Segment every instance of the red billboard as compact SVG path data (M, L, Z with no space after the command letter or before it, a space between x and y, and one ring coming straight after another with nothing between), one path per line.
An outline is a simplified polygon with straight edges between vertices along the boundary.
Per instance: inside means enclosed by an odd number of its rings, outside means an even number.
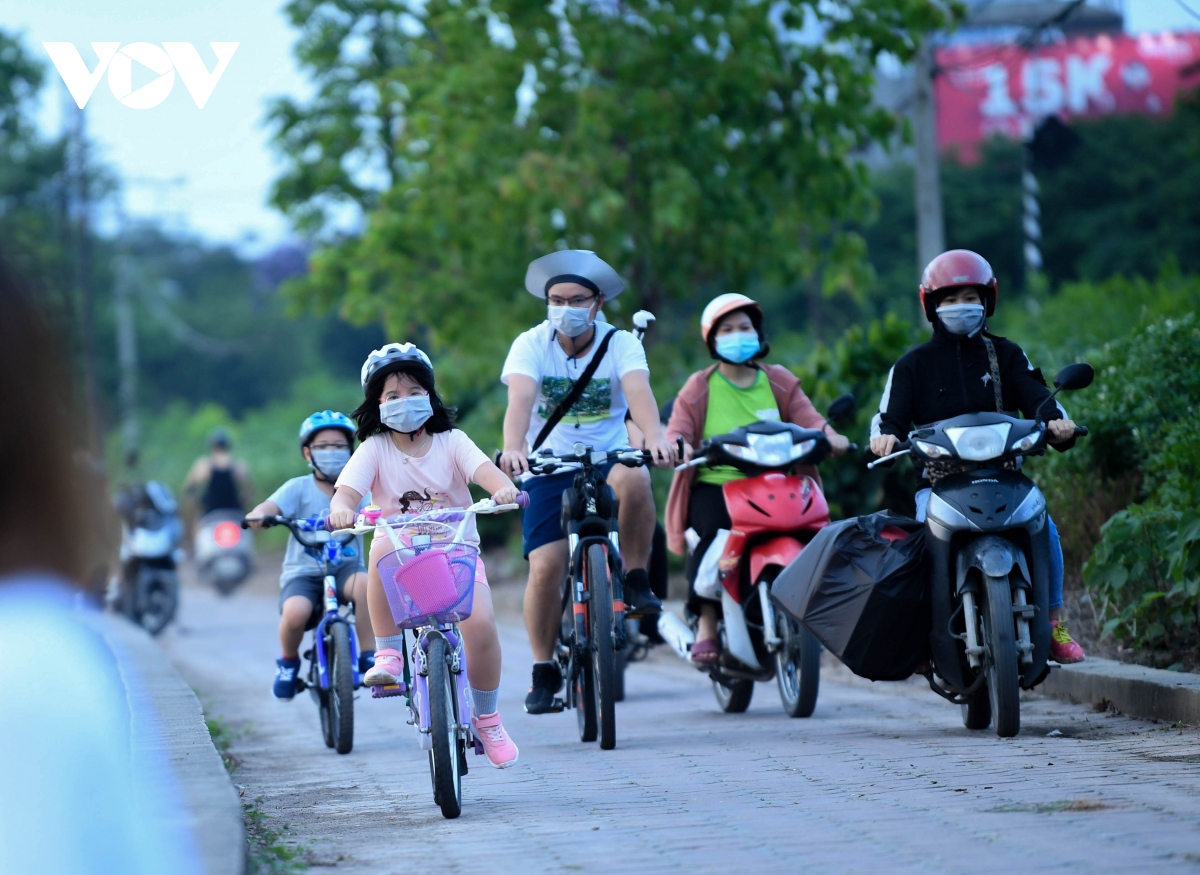
M1105 35L1073 38L1057 44L1027 48L1010 45L973 45L942 48L936 55L938 74L935 80L938 144L941 149L957 147L963 160L974 160L981 142L992 135L1024 139L1039 121L1051 115L1069 119L1121 113L1160 115L1171 113L1178 90L1200 85L1200 33L1167 33L1141 36Z

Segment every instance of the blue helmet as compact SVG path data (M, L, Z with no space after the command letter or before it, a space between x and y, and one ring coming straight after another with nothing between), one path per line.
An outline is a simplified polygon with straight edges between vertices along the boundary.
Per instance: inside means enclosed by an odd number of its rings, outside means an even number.
M299 447L306 447L313 434L324 429L333 428L345 431L352 445L356 434L356 427L353 421L344 414L330 410L325 410L311 414L302 422L299 432Z

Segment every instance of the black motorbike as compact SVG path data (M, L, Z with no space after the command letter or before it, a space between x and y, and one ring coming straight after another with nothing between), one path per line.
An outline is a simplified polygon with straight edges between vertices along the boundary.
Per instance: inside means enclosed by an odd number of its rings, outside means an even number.
M932 631L930 637L932 664L928 679L935 692L962 707L964 724L971 729L985 729L994 723L997 736L1013 737L1020 731L1020 689L1031 689L1047 677L1051 634L1049 614L1050 553L1046 503L1040 489L1020 471L1021 458L1046 453L1046 423L1038 416L1028 421L992 412L961 415L917 429L888 456L871 463L871 467L908 452L946 472L933 483L925 520L926 544L931 566ZM1055 393L1090 386L1095 374L1090 364L1067 365L1055 378ZM1076 427L1076 436L1087 435L1087 428Z
M183 532L176 501L169 488L156 481L121 490L114 498L114 504L122 523L122 538L120 550L120 567L115 583L116 608L132 621L141 625L152 635L159 634L174 617L178 606L179 588L177 567Z

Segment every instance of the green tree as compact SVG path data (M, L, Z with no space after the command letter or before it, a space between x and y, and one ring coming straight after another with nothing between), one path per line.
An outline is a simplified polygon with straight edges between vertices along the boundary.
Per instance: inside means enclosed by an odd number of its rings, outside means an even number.
M679 302L684 315L714 294L758 280L780 285L815 276L819 293L861 282L861 247L854 233L838 229L865 207L866 172L850 158L856 149L893 134L896 119L871 105L872 65L882 51L909 58L916 38L944 20L940 6L929 0L898 0L834 5L812 2L762 5L741 0L618 3L429 0L419 16L388 0L292 0L288 12L302 31L298 55L317 85L317 98L307 107L281 102L273 115L289 167L276 190L276 204L324 233L328 244L313 257L313 272L296 287L300 299L318 307L337 306L354 321L384 320L390 331L454 353L454 367L447 375L451 390L491 383L512 335L535 320L539 307L520 290L526 263L562 245L595 249L624 272L640 305L660 311ZM362 231L338 237L328 205L335 201L366 214ZM693 328L690 319L664 320L663 340Z

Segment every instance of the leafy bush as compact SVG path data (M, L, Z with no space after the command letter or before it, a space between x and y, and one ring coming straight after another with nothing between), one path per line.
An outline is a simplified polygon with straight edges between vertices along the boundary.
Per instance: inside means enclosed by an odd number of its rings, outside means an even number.
M1118 512L1102 529L1103 538L1084 568L1085 579L1100 605L1105 621L1101 632L1132 644L1137 648L1158 651L1170 659L1184 651L1193 656L1200 638L1200 514L1146 503Z
M1191 315L1159 321L1109 344L1095 357L1097 380L1093 388L1068 399L1072 417L1092 432L1071 453L1050 455L1036 472L1063 535L1068 564L1090 555L1082 574L1102 613L1103 632L1140 647L1173 652L1194 648L1200 641L1198 614L1200 587L1200 521L1194 509L1200 494L1197 478L1200 468L1200 323ZM1140 497L1141 504L1123 506Z
M801 366L793 368L801 377L804 390L822 413L836 397L847 392L853 393L859 406L853 423L837 423L836 428L864 450L869 439L869 422L877 410L889 369L913 344L926 338L909 323L889 313L885 318L871 322L865 330L860 326L851 327L833 346L818 345ZM867 471L862 451L822 463L821 472L832 515L835 519L872 512L885 507L904 513L912 513L915 481L911 465L904 464Z

